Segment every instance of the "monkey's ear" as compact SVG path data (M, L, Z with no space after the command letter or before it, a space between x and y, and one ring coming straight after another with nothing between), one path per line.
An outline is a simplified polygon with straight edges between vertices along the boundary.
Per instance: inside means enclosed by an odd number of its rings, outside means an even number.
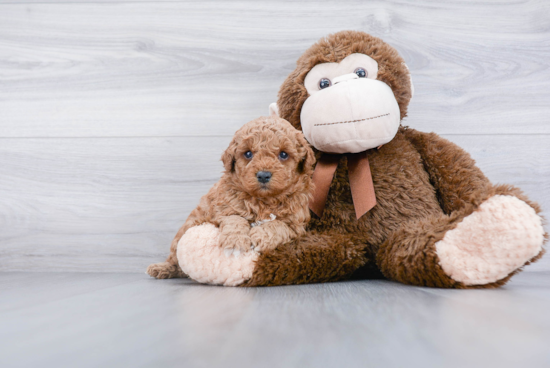
M315 155L309 144L304 137L302 131L297 131L296 134L297 139L300 145L298 149L302 158L298 165L298 172L304 173L308 175L312 174L313 170L313 166L316 162Z
M410 84L411 92L411 99L414 95L414 87L412 79L412 74L411 76L410 70L406 64L404 62L403 64L409 73Z
M235 157L237 145L235 141L233 139L229 146L224 152L221 157L221 159L224 165L224 167L227 173L233 173L235 170Z
M275 116L279 117L279 113L277 103L274 102L269 105L269 116Z

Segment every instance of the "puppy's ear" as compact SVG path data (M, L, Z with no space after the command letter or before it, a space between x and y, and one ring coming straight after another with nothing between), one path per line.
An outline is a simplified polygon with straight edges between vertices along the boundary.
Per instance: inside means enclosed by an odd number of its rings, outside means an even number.
M222 155L221 159L224 165L224 167L227 173L231 173L235 172L235 159L237 144L233 138L229 146Z
M313 170L313 166L316 161L314 153L309 144L304 137L302 131L297 131L296 136L298 143L298 151L301 157L301 160L298 165L298 170L300 173L304 173L308 175L312 174Z

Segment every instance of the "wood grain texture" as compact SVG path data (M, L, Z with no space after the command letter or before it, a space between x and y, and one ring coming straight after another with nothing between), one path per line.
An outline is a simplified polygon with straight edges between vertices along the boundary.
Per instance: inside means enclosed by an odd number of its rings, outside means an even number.
M303 51L322 36L344 29L362 30L383 38L399 50L411 69L416 90L407 122L421 129L447 134L482 133L549 134L550 91L547 82L550 78L550 3L546 1L479 2L475 1L438 2L428 1L344 1L334 2L236 1L120 3L100 3L2 4L0 11L0 74L2 82L0 97L2 116L0 137L169 136L232 134L236 128L252 118L266 113L268 104L275 100L278 88Z
M72 269L141 271L151 259L161 258L166 252L170 239L185 220L189 212L197 205L200 198L219 178L223 169L220 159L222 151L215 147L228 145L230 137L207 138L55 139L3 140L0 149L4 174L1 178L0 195L3 199L1 215L6 222L0 240L2 244L0 268L36 269L49 268L56 270Z
M550 305L550 272L519 274L509 285L497 290L448 290L414 287L378 280L265 288L228 288L200 285L187 280L154 280L145 275L128 274L58 273L0 273L0 366L5 367L193 367L268 367L412 367L522 367L538 368L549 366L550 320L547 312Z
M276 99L278 88L304 50L322 36L344 29L358 29L383 38L399 50L412 70L415 92L405 124L417 129L439 133L469 150L493 181L519 185L546 209L550 208L550 123L550 67L550 3L545 1L361 1L357 0L327 1L126 1L30 0L18 2L0 0L0 217L0 270L141 272L148 263L165 258L171 238L198 200L218 178L222 167L218 159L237 127L267 111L267 106ZM550 261L542 260L533 270L550 269Z

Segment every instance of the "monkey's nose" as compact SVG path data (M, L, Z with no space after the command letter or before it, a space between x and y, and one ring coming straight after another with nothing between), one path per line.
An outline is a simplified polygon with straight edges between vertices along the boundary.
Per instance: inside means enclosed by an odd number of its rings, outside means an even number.
M258 171L256 175L257 179L260 183L264 183L264 184L270 181L272 174L271 172L265 171Z
M333 85L335 85L342 82L359 78L357 74L355 73L349 73L341 76L337 77L332 80Z

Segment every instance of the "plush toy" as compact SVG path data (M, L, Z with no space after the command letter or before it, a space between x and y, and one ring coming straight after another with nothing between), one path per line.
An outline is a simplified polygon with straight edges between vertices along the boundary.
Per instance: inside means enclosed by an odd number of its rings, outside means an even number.
M285 80L279 92L278 102L270 107L271 112L287 120L302 133L315 149L317 162L313 176L314 194L309 204L312 214L306 234L274 250L258 254L247 269L233 285L256 286L309 283L384 276L389 279L412 285L453 288L496 287L504 284L525 265L540 258L544 252L543 244L547 238L538 205L530 200L518 189L508 185L492 185L465 151L434 133L424 133L401 125L413 92L409 70L396 50L381 40L362 32L344 31L323 38L311 47L298 59L296 68ZM153 276L162 278L183 276L175 257L169 257L168 262L158 265L160 271ZM194 245L200 248L215 246L214 230L210 229L195 229Z

